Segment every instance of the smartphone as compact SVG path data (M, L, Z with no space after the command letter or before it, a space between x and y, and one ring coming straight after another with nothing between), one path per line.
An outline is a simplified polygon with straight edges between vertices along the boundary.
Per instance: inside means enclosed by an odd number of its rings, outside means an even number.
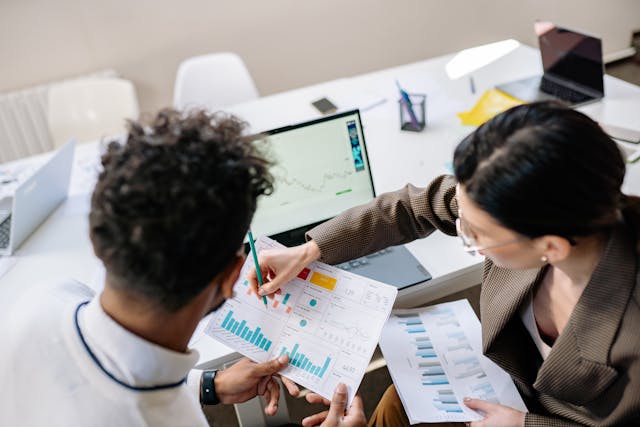
M325 97L322 98L317 100L311 103L320 113L325 115L328 114L332 114L336 112L337 111L337 107L330 101Z

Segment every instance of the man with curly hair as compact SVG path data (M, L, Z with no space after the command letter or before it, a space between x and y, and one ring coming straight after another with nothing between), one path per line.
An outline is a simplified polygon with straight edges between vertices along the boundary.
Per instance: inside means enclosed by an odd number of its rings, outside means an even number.
M280 390L273 376L288 364L288 356L260 364L244 359L221 372L192 370L198 359L197 351L188 349L188 343L199 321L230 297L244 259L242 244L256 208L256 198L273 190L268 162L258 154L252 138L244 135L244 123L233 117L196 112L186 114L164 109L148 124L130 123L126 144L111 143L102 159L103 169L93 194L89 219L91 243L106 269L106 281L103 292L95 297L89 287L74 281L32 290L16 302L1 327L0 383L4 391L0 406L0 426L208 426L199 404L240 403L261 394L266 400L265 414L275 414ZM344 411L344 392L333 410L337 426ZM283 378L290 392L296 395L298 386Z

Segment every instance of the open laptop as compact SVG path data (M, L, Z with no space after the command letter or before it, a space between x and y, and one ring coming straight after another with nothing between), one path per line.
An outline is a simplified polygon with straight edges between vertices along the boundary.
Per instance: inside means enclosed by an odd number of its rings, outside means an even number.
M75 141L70 141L58 150L45 164L40 167L28 178L18 185L12 197L4 198L0 203L0 256L7 256L12 254L23 242L50 214L67 196L73 160Z
M370 201L375 197L375 193L359 111L355 110L265 132L268 143L268 156L276 162L270 170L276 180L273 195L259 197L257 210L251 226L254 235L266 235L289 247L304 243L306 231L350 208ZM394 246L368 256L346 262L337 267L402 288L429 280L432 276L404 246Z
M575 106L596 101L604 97L604 69L602 49L602 42L598 38L556 26L548 22L536 22L535 29L538 37L544 72L543 76L536 76L496 86L498 89L518 99L527 102L546 100L558 100L568 105Z

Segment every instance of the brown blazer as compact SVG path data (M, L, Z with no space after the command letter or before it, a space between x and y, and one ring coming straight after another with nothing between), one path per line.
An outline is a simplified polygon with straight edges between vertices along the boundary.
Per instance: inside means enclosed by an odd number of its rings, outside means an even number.
M484 354L511 375L529 409L525 422L526 426L585 425L601 426L618 425L640 425L640 278L635 238L627 226L621 223L611 234L603 256L578 302L565 328L554 344L551 352L544 362L519 316L518 310L541 276L543 269L516 271L497 267L490 260L485 260L480 304ZM351 209L309 231L306 238L316 240L320 248L323 262L338 263L390 246L425 237L437 229L454 236L457 207L455 199L455 179L450 176L441 176L432 181L427 188L419 188L409 185L396 192L383 194L367 205Z

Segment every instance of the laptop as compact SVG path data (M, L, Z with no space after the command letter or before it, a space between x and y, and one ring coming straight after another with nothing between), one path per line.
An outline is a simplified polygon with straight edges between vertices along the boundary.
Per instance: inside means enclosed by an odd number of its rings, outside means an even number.
M258 200L258 205L251 227L254 235L266 235L288 247L305 243L304 235L306 231L352 207L369 202L375 197L375 193L359 111L353 110L327 117L265 132L267 144L267 156L276 162L270 171L275 179L274 192L268 196L261 196ZM405 247L401 245L391 247L370 255L338 265L342 269L396 286L401 289L430 279L431 275Z
M544 73L542 76L536 76L496 86L496 88L516 98L526 102L549 100L558 100L570 106L577 106L596 101L604 97L604 67L602 49L602 42L598 38L556 26L548 22L536 22L535 27L538 38Z
M10 256L23 242L53 211L67 196L74 153L75 141L70 141L58 150L45 164L40 167L28 178L18 185L12 197L7 197L0 201L0 256Z

